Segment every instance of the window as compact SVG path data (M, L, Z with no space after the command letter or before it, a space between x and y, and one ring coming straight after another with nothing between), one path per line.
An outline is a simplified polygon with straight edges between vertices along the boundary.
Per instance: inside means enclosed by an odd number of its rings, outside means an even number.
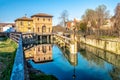
M31 28L29 26L28 28L28 32L31 32Z
M51 50L51 46L49 46L49 52Z
M49 60L51 60L51 57L49 57Z
M39 26L38 28L38 33L39 31Z
M40 51L40 46L38 49L39 53Z
M31 28L32 27L28 27L29 31Z
M38 58L38 61L40 61L40 58Z
M46 26L42 26L42 32L46 32Z
M21 20L20 24L22 27L23 24Z
M46 46L42 46L42 49L43 53L46 53Z
M30 22L28 22L28 26L30 26Z
M34 29L33 27L33 31L34 33Z
M50 33L50 29L49 27L49 31Z
M43 18L43 21L45 21L45 18Z
M50 18L47 20L50 21Z
M44 59L45 61L45 56Z
M39 18L36 19L39 21Z

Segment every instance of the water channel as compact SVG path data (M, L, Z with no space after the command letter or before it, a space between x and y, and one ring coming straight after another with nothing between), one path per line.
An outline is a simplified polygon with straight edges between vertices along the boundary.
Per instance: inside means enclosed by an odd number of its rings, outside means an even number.
M46 74L50 74L53 75L59 79L57 80L120 80L120 55L116 55L112 53L101 50L97 48L93 47L80 43L78 43L78 53L76 54L70 54L69 51L65 51L56 44L53 44L49 42L50 43L48 43L33 45L29 48L25 50L25 55L27 59L29 59L28 61L33 67L34 68L43 72Z

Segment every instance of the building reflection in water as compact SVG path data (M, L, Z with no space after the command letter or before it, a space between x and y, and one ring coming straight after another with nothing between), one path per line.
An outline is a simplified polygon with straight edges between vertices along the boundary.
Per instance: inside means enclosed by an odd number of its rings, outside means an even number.
M37 45L35 48L34 56L33 60L36 62L41 62L52 61L52 44L43 44L41 45Z
M34 45L34 46L30 48L26 47L27 48L29 49L25 49L24 47L25 51L24 50L25 53L25 58L27 59L31 59L35 62L48 62L53 60L52 55L52 44L51 43L48 43L44 44L40 44Z
M50 43L47 42L43 44L31 45L26 45L24 48L25 52L24 50L25 54L25 58L27 59L31 59L35 62L41 62L52 61L53 60L52 53L52 45L50 41L48 42ZM75 53L70 53L70 51L66 48L63 49L62 47L59 47L63 53L63 54L67 60L68 60L71 65L76 66L77 66L78 62L78 57L77 53L73 54Z
M104 61L108 61L107 62L112 64L115 65L109 73L111 76L113 80L119 80L120 78L120 61L119 63L120 59L120 55L116 55L116 54L105 51L91 46L80 43L79 46L79 50L82 56L87 59L88 62L89 60L90 66L94 65L94 63L103 68L105 68L106 63L105 65ZM102 59L98 59L98 57L100 58Z

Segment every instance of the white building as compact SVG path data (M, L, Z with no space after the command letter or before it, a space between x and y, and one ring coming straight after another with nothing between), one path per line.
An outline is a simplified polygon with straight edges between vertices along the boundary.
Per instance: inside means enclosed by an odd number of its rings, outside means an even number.
M15 27L13 26L16 24L12 23L0 23L0 32L5 32Z

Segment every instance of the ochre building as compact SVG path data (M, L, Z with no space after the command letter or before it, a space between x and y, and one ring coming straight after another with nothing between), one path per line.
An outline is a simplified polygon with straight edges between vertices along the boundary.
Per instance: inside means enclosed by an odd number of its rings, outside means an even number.
M34 33L38 35L38 41L39 39L42 44L45 40L45 42L49 42L51 40L52 26L52 17L54 16L47 14L43 13L39 13L39 14L32 15L31 18L24 17L16 19L15 21L16 25L16 30L17 32L28 33Z
M32 15L31 18L24 17L16 19L15 21L16 25L16 28L17 32L21 32L25 33L29 32L33 33L32 32L42 35L40 34L50 34L52 31L52 17L54 16L43 13L40 13L38 14Z
M15 20L16 30L17 32L28 33L32 33L33 31L33 20L31 18L23 17L21 18L19 18Z

